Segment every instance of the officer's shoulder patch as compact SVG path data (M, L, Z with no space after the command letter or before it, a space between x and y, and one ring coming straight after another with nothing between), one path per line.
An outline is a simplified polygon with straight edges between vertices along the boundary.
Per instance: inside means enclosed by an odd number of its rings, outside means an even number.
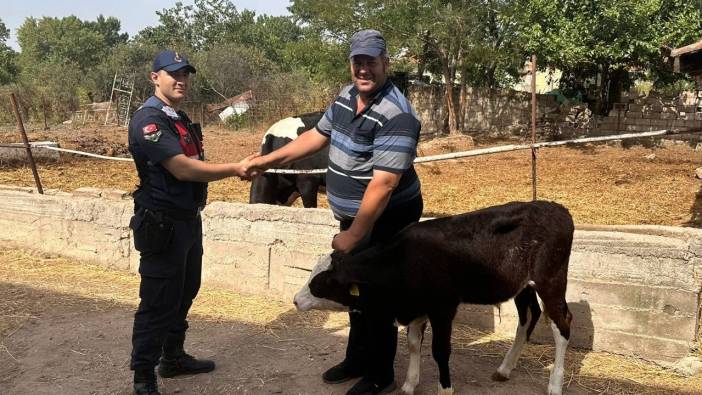
M148 124L142 128L144 139L151 142L158 142L162 134L162 133L159 129L158 125L154 123L150 123L152 124Z

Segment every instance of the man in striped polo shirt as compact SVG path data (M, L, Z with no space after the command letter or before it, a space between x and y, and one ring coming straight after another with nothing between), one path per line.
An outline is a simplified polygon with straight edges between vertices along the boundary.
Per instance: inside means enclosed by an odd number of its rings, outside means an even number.
M387 77L389 66L384 37L376 30L361 30L352 36L349 59L353 83L343 88L313 131L302 134L292 142L269 154L252 160L249 171L252 175L267 168L288 164L311 154L330 144L327 178L327 198L341 229L332 242L332 249L339 251L353 253L390 239L403 228L420 218L423 206L419 180L413 166L421 125L408 100ZM323 380L328 383L341 383L357 377L364 377L346 393L350 395L389 393L395 389L393 365L397 340L397 329L394 325L394 318L380 299L362 289L362 298L366 299L364 311L350 313L351 326L345 360L323 373Z

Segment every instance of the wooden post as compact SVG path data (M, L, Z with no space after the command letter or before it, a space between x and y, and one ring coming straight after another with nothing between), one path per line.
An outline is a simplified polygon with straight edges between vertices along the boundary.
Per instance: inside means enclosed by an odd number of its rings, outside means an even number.
M14 93L11 93L11 99L14 112L16 117L19 130L21 134L24 145L26 149L27 154L33 174L37 188L39 194L43 194L43 190L32 154L22 120L18 107L17 101Z
M534 145L536 142L536 105L537 107L536 98L536 55L532 53L531 62L531 83L532 93L531 97L532 105L531 121L532 125L532 145L531 149L532 157L532 200L536 200L537 196L536 189L537 178L536 169L536 149Z

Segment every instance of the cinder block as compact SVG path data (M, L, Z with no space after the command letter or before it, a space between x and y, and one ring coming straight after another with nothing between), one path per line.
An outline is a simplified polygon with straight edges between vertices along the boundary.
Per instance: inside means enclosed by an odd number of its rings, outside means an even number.
M641 112L643 109L643 105L631 103L628 106L629 113L630 112Z
M663 119L651 119L650 121L650 125L659 129L663 129L668 127L670 123L670 121Z
M622 308L659 313L667 313L676 315L695 316L698 311L697 292L685 291L667 287L655 287L633 283L611 282L598 282L571 278L568 283L567 300L582 300L592 304L617 306Z
M82 187L73 191L73 196L76 197L99 198L101 195L102 191L103 190L99 188L87 187Z
M320 258L332 251L320 250L314 251L285 247L281 245L276 245L271 248L270 263L270 280L269 287L271 291L276 293L286 300L292 297L307 280L312 270Z
M116 189L104 189L101 194L101 196L107 199L112 200L123 200L131 198L128 192Z
M243 242L225 242L214 240L204 240L203 269L202 277L204 281L232 290L250 293L261 293L265 294L268 289L269 279L269 246L253 245Z

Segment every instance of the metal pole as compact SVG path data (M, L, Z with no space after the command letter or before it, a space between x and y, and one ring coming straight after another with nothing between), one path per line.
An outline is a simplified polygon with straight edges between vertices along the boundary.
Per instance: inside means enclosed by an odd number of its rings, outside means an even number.
M536 55L532 53L531 62L531 83L532 93L531 97L532 107L531 117L532 129L532 145L531 149L532 159L532 200L536 200L537 195L536 190L537 177L536 172L536 149L534 145L536 142L536 105L537 107L536 98Z
M43 190L32 154L31 149L29 145L28 139L24 128L21 116L19 112L17 101L14 93L11 93L11 99L13 108L17 121L18 127L22 137L33 174L37 188L39 194L43 194Z

